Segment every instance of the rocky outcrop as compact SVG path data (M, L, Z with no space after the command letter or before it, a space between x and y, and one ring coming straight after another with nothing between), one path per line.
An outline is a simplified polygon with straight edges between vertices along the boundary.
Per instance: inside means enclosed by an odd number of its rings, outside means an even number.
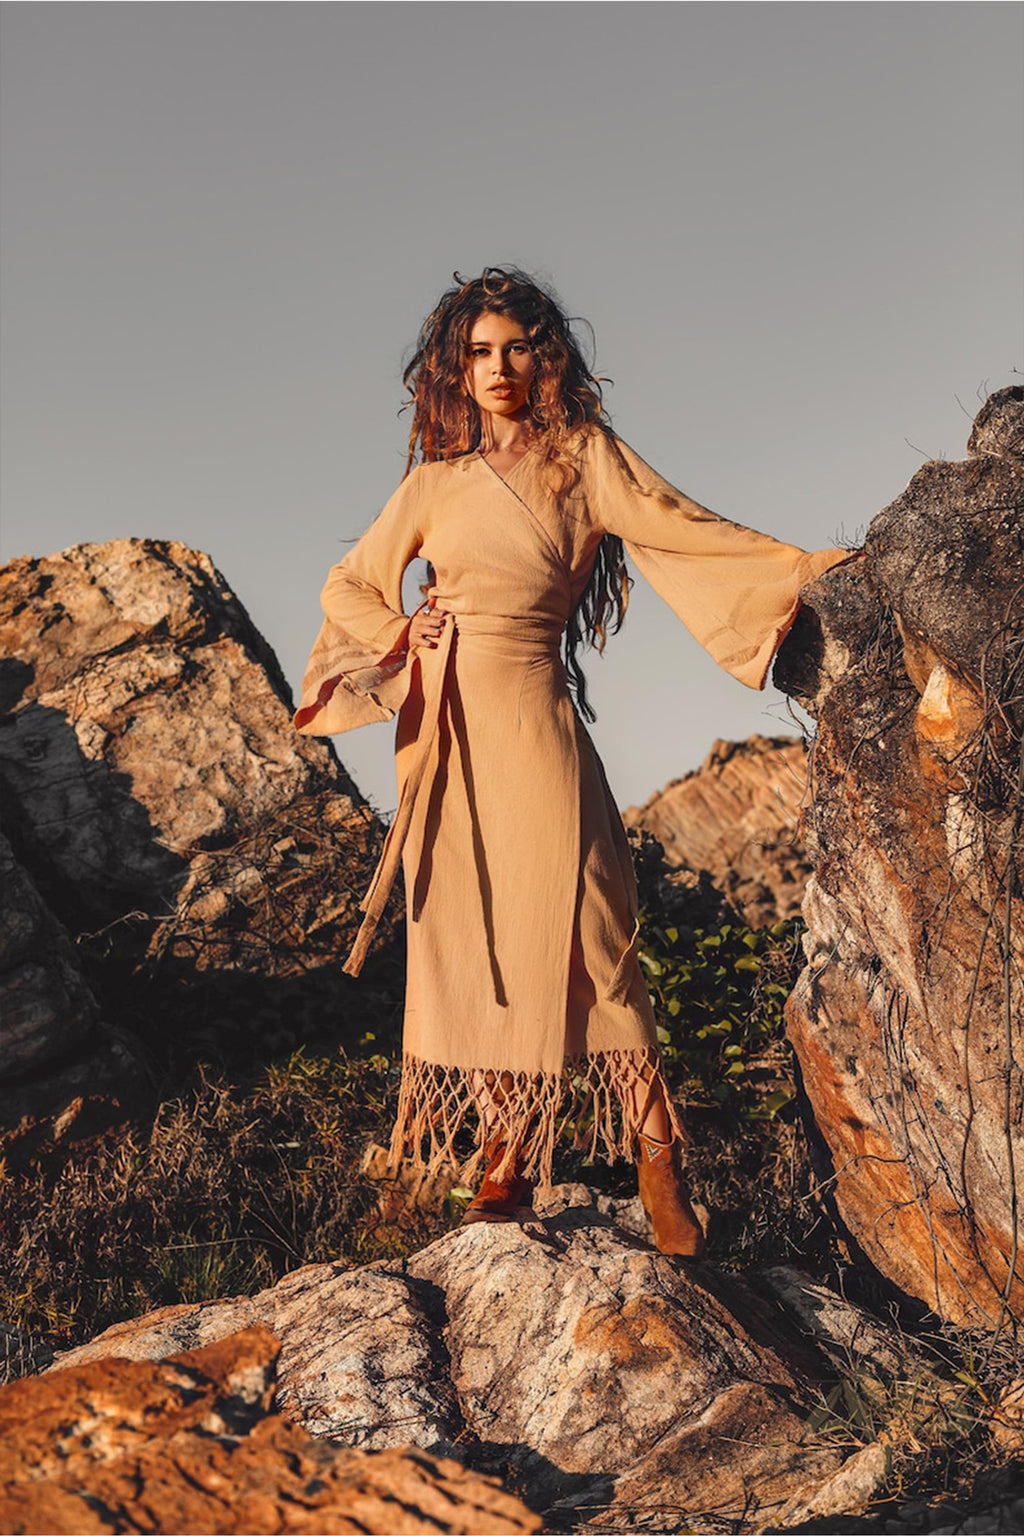
M627 827L647 831L663 845L667 864L693 877L706 870L713 885L750 926L763 927L799 915L810 866L799 829L800 813L807 794L807 747L799 738L754 736L741 743L717 741L699 769L668 785L640 807L629 807L622 815Z
M1024 1182L1022 1039L1024 988L1024 768L1024 466L1024 390L1016 386L992 397L977 419L968 461L928 463L870 526L863 558L823 576L808 593L810 610L780 655L775 679L817 717L811 798L804 829L815 870L805 900L807 966L788 1006L789 1029L825 1156L823 1170L846 1232L883 1275L947 1320L983 1329L1024 1313L1020 1206Z
M42 897L28 872L17 860L7 839L0 834L0 1080L5 1084L0 1122L21 1126L17 1138L20 1154L29 1153L47 1140L54 1148L73 1131L75 1138L96 1133L121 1114L115 1090L132 1079L133 1065L129 1051L103 1018L72 939ZM106 1094L95 1094L97 1082L105 1086Z
M0 1077L31 1071L61 1056L95 1026L97 1005L80 969L74 948L63 928L46 905L27 872L19 865L6 838L0 834L0 1007L5 1025L0 1040Z
M553 1529L599 1527L774 1529L789 1509L833 1507L821 1490L840 1472L844 1452L806 1433L818 1359L786 1325L783 1313L736 1279L705 1265L685 1265L656 1253L599 1212L581 1185L557 1188L532 1225L476 1225L453 1232L404 1261L377 1263L355 1271L324 1264L299 1270L258 1296L202 1306L175 1307L120 1325L58 1360L48 1381L115 1359L159 1360L263 1324L281 1340L279 1408L318 1436L368 1451L411 1445L437 1456L455 1452L475 1469L515 1480Z
M263 983L306 974L338 959L357 927L357 903L375 863L382 829L325 741L297 736L291 726L289 693L275 658L209 559L178 544L124 539L7 565L0 586L0 693L5 711L0 739L0 809L17 858L39 895L28 899L37 933L58 922L88 958L88 976L107 1021L113 1008L104 975L160 971L162 990L181 1014L182 991L205 978L250 977ZM14 1069L27 1073L93 1047L98 1012L75 980L67 942L59 940L39 1002L22 1008ZM22 924L0 951L10 988L25 982L26 946L40 948ZM56 996L71 987L66 1007Z
M155 1363L106 1358L37 1379L17 1382L0 1391L0 1528L6 1531L84 1533L200 1531L211 1533L379 1533L390 1536L412 1533L525 1533L540 1530L540 1519L492 1480L423 1453L348 1449L317 1438L272 1409L279 1344L267 1329L258 1325L211 1344Z

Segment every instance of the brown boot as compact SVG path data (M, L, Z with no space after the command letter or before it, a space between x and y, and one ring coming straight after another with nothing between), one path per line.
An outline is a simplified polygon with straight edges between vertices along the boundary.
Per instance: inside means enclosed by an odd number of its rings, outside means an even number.
M698 1259L704 1251L704 1234L685 1189L680 1168L680 1144L678 1140L665 1143L639 1134L638 1176L640 1199L652 1223L655 1245L663 1253Z
M486 1146L487 1167L479 1191L464 1213L461 1225L483 1222L503 1222L511 1220L516 1208L530 1203L533 1187L532 1183L518 1175L515 1162L499 1180L494 1172L506 1153L505 1142L490 1142Z

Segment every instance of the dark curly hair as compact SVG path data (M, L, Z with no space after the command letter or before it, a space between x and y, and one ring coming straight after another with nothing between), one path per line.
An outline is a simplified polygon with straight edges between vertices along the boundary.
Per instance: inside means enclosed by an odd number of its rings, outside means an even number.
M481 446L482 426L480 410L466 388L469 336L479 316L490 313L508 317L521 325L530 342L536 366L528 400L530 430L558 478L557 494L564 497L579 477L569 438L588 422L601 432L610 429L599 382L587 365L569 319L555 296L518 268L487 267L478 278L467 280L453 273L455 286L447 290L421 327L415 352L402 377L411 397L404 407L413 409L406 473L418 462L449 460L475 452ZM601 541L589 581L566 627L565 664L579 714L590 722L596 717L586 697L586 683L577 654L581 644L603 650L607 635L620 627L628 604L629 583L621 540L608 534Z

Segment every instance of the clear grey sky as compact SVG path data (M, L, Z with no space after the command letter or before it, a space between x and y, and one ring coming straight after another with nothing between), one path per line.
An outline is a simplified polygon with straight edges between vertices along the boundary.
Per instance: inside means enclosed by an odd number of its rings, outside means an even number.
M74 543L133 535L177 539L210 552L297 683L318 623L318 592L327 570L375 515L401 475L406 426L397 416L402 358L451 273L513 261L551 281L571 311L592 321L615 428L668 478L719 512L810 548L857 536L927 457L961 457L977 399L1024 367L1024 12L1015 4L9 4L3 12L3 557L46 554ZM636 801L698 763L714 739L787 728L783 699L749 692L718 671L640 580L625 629L587 669L599 717L594 733L620 804ZM394 806L390 726L337 738L343 760L382 809Z

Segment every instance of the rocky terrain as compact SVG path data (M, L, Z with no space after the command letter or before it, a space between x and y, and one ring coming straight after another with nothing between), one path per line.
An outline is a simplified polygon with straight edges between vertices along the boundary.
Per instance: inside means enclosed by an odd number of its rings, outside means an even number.
M265 1327L255 1326L152 1364L110 1358L39 1380L17 1382L0 1394L0 1527L11 1532L170 1532L307 1533L311 1536L461 1532L469 1536L501 1536L540 1530L540 1519L492 1480L467 1471L458 1463L414 1451L359 1451L311 1437L297 1422L273 1410L279 1344Z
M623 1225L596 1208L584 1187L556 1188L532 1225L482 1226L454 1232L404 1261L353 1270L326 1265L300 1269L267 1293L204 1306L171 1308L127 1323L59 1359L43 1382L85 1382L101 1362L177 1359L198 1366L215 1341L257 1339L261 1324L282 1342L277 1368L278 1411L317 1436L375 1453L413 1445L435 1456L453 1454L522 1488L553 1531L581 1521L596 1528L674 1530L681 1514L703 1531L762 1530L839 1509L874 1492L885 1470L884 1452L847 1462L848 1451L807 1428L822 1360L792 1314L710 1265L681 1265L654 1252ZM808 1288L789 1276L781 1289L809 1303ZM862 1319L836 1304L852 1337ZM61 1481L74 1488L76 1467L64 1464Z
M673 1531L1020 1529L1024 1398L1013 1342L1024 1304L1020 1251L1024 756L1024 389L994 395L978 417L966 462L928 464L870 527L863 557L820 578L778 659L776 678L818 721L809 768L799 742L718 743L705 765L626 818L663 842L682 882L762 924L790 912L803 882L806 966L786 1009L833 1246L832 1278L943 1333L936 1353L795 1270L732 1274L720 1264L685 1265L654 1253L636 1204L574 1184L551 1191L528 1224L457 1230L373 1262L304 1264L249 1295L201 1288L224 1269L184 1232L194 1301L143 1312L47 1363L43 1346L0 1329L30 1375L0 1391L0 1522L12 1530L490 1531L580 1528ZM271 652L208 559L178 545L129 540L11 564L0 584L0 803L5 831L0 939L2 1115L8 1183L84 1150L62 1197L88 1211L97 1167L117 1168L121 1219L129 1219L133 1180L188 1182L196 1124L217 1144L210 1191L242 1147L256 1222L278 1221L261 1181L279 1164L292 1212L339 1202L346 1104L316 1097L316 1083L356 1083L307 1061L265 1092L266 1134L217 1085L204 1084L203 1119L154 1108L161 1086L232 1041L233 1060L273 1061L320 1029L325 1046L377 1037L374 968L355 986L338 973L382 829L327 745L293 735L286 688ZM905 1480L942 1445L1008 1458L985 1525L946 1523L937 1504L915 1526L849 1514ZM384 1054L360 1065L359 1094L391 1072ZM150 1103L120 1143L103 1128L132 1114L133 1095ZM383 929L374 964L396 969L393 926ZM177 1277L175 1243L161 1237L160 1273Z
M976 420L967 461L927 463L868 529L864 559L827 574L808 591L807 619L780 654L775 680L817 718L805 836L814 871L805 899L807 967L788 1005L789 1034L799 1059L838 1215L855 1247L898 1287L944 1318L972 1328L993 1329L1024 1315L1020 1201L1024 1186L1022 1049L1024 933L1022 816L1024 812L1024 390L1016 386L991 397Z
M241 1029L258 995L276 991L279 1009L301 1010L310 994L344 1020L352 994L334 962L355 932L357 904L376 860L382 828L325 741L296 736L290 725L290 695L273 654L208 558L174 543L123 540L10 563L0 577L0 812L8 840L0 849L6 872L0 915L0 999L6 1026L0 1046L0 1073L19 1082L1 1109L6 1122L103 1091L124 1091L133 1082L133 1034L120 1027L130 993L141 1026L179 1032L182 1015L237 1013Z
M622 814L626 827L646 830L662 844L667 864L691 879L706 870L712 884L752 928L799 916L810 865L802 838L800 816L807 794L807 746L800 738L754 736L743 742L716 741L701 768L668 785L640 807L630 807Z

